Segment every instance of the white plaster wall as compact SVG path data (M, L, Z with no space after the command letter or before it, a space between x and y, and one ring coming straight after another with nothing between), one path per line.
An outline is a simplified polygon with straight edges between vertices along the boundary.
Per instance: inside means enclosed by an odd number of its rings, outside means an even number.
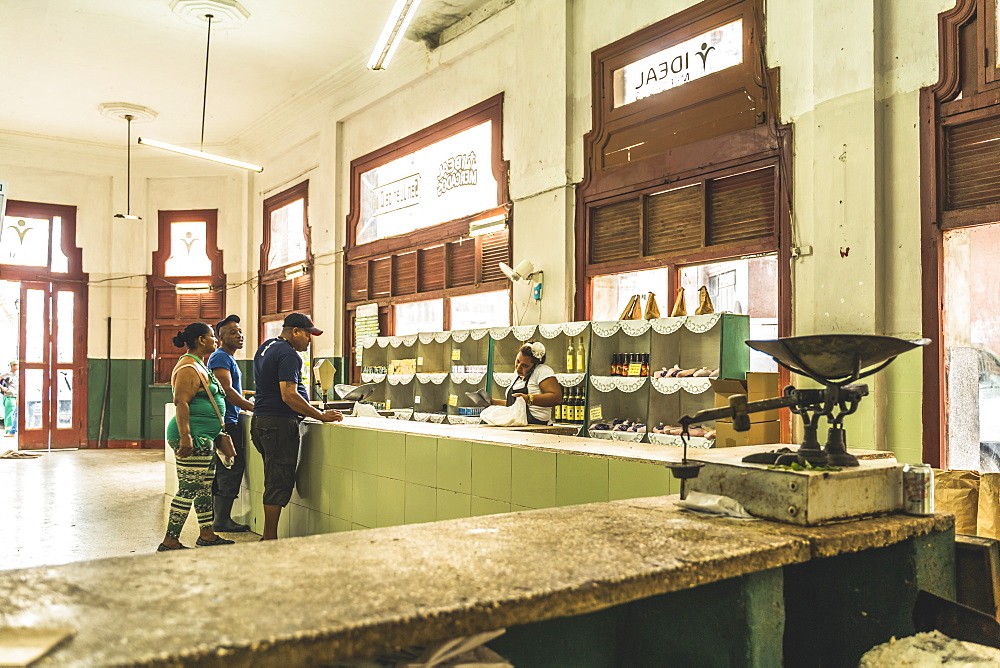
M91 277L147 273L154 242L156 209L219 208L226 272L234 283L256 274L263 228L262 200L306 179L310 181L310 219L315 258L315 320L331 334L316 340L316 355L342 354L344 228L349 206L350 161L501 92L505 93L503 157L510 161L510 191L514 201L514 261L529 258L546 273L543 303L528 303L525 290L514 290L523 323L571 319L574 287L574 185L583 178L582 138L591 128L591 52L695 4L694 0L521 0L432 52L406 41L387 72L369 72L358 67L338 72L258 122L223 152L266 165L261 175L141 154L133 168L133 208L146 218L142 224L114 223L109 216L123 207L124 151L0 133L0 178L11 180L12 198L73 204L80 208L79 242ZM919 180L918 89L937 80L937 14L953 5L955 0L766 0L768 66L780 68L781 121L793 125L793 244L813 246L813 253L793 263L794 331L799 334L819 332L880 333L912 337L920 331ZM872 382L875 395L852 427L853 444L919 448L920 354L910 352ZM103 319L108 312L134 330L114 343L130 356L142 356L144 279L91 289L91 351L103 355ZM254 321L257 295L249 286L230 292L229 308Z

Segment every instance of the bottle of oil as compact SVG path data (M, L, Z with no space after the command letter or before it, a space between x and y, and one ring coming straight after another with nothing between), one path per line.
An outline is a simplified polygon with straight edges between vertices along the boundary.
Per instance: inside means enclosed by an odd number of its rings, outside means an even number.
M575 362L575 353L571 337L568 343L566 354L566 373L572 373L574 368Z
M582 373L585 371L586 359L586 349L583 341L583 337L580 337L576 349L576 367L575 369L576 373Z

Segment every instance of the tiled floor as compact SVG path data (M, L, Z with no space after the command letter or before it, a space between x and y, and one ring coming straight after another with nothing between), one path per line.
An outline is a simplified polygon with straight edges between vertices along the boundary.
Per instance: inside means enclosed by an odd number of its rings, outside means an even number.
M66 563L74 561L152 552L163 538L168 501L164 493L164 466L162 450L81 450L49 452L36 459L0 459L0 570ZM185 545L194 546L198 534L193 509L180 538ZM225 535L240 542L260 539L255 533ZM15 439L1 439L3 445Z

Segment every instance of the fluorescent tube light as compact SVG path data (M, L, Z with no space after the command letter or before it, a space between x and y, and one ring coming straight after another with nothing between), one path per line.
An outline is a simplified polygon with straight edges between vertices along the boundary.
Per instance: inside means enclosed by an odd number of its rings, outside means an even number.
M181 154L204 159L257 172L263 172L263 167L249 163L217 155L180 146L170 144L149 138L139 137L137 141L141 144L163 149Z
M506 228L506 214L501 214L484 219L472 221L469 226L469 237L484 235L501 231Z
M421 0L396 0L388 18L384 26L367 65L368 69L377 70L384 69L388 66L406 31Z
M296 278L305 275L307 272L306 266L303 264L294 266L285 269L285 279L288 280Z
M175 285L175 294L207 294L211 292L212 286L208 283L187 283L185 284L179 284Z

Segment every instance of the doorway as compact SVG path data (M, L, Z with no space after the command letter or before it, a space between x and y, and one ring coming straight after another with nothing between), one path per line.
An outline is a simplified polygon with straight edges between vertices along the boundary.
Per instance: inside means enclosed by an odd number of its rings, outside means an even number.
M86 329L87 279L82 270L81 251L75 245L75 208L10 201L0 231L0 359L5 374L11 361L19 362L16 377L16 439L4 438L3 449L64 449L85 446L87 426L86 381Z
M949 468L1000 472L1000 305L996 297L996 287L1000 282L1000 223L950 229L943 234L944 266L944 313L943 317L947 446L945 466Z

